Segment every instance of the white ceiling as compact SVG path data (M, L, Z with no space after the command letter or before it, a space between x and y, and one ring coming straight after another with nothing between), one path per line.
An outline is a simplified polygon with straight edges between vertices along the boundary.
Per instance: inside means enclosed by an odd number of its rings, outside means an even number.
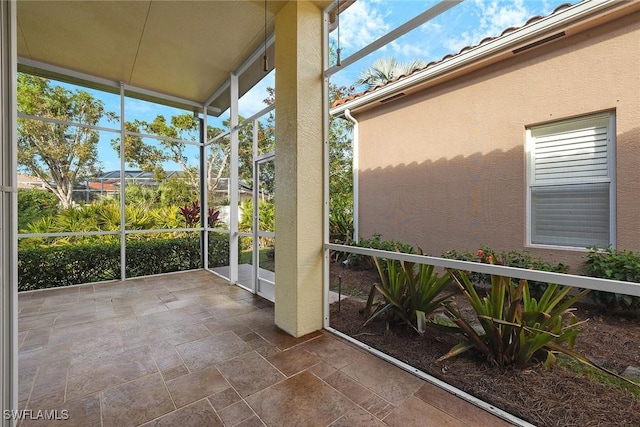
M165 94L196 102L203 103L228 80L230 73L237 70L264 42L264 0L217 1L35 1L19 0L17 11L18 33L18 56L27 60L29 64L34 61ZM262 57L240 79L241 95L266 74L263 70ZM275 15L287 2L268 0L267 34L274 31ZM223 94L211 105L225 110L228 106L228 92ZM318 1L317 5L322 8L331 2ZM30 66L21 68L34 72ZM59 76L40 72L46 75Z

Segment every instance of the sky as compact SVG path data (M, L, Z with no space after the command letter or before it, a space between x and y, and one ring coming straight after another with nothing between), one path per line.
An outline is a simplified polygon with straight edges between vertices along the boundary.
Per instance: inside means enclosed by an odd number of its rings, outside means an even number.
M336 74L333 80L338 85L351 86L357 79L359 74L378 58L391 56L400 62L410 62L418 58L426 62L440 59L448 54L459 52L461 48L478 44L480 40L488 36L499 36L504 29L513 26L522 26L530 18L537 15L546 16L567 0L466 0L410 32ZM355 52L428 9L439 2L432 0L397 0L393 1L373 0L358 0L340 16L340 43L342 59ZM337 44L337 30L331 33L331 41Z
M457 53L463 46L475 45L486 36L497 36L505 29L512 26L521 26L530 18L537 15L546 16L567 0L466 0L359 61L339 71L331 77L331 82L340 86L353 86L362 71L378 58L393 56L398 62L410 62L417 59L427 62L440 59L449 53ZM358 0L340 15L339 43L341 48L341 58L345 58L438 3L438 0ZM275 71L268 75L239 101L239 114L247 118L266 107L263 101L267 96L266 88L275 86ZM184 112L174 108L155 106L139 100L127 99L126 104L127 120L134 118L150 121L158 114L163 114L167 117ZM119 169L119 161L108 141L114 137L110 134L101 138L99 153L105 171ZM120 105L119 95L108 95L93 91L91 92L105 103L105 110L119 111ZM218 119L211 118L209 124L221 127L221 121L229 116L227 111ZM330 36L330 43L337 46L338 40L338 31L333 31ZM113 124L100 123L105 126L119 127ZM167 165L168 169L178 165ZM355 86L356 91L364 88Z

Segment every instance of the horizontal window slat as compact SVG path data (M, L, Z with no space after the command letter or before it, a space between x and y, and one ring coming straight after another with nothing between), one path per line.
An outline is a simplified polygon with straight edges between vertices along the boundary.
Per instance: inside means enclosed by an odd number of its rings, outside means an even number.
M563 151L568 151L573 152L577 150L600 150L606 147L607 143L607 139L603 139L601 140L595 140L573 141L567 143L549 144L545 145L537 143L535 145L535 150L537 154L552 153Z
M553 186L531 187L531 243L536 244L545 244L582 247L597 244L609 244L609 184L605 183L591 184Z
M577 173L586 173L581 176L596 176L607 175L608 170L607 165L600 165L588 166L581 165L583 166L575 166L560 168L562 167L552 168L547 168L536 171L536 176L555 175L569 175Z
M548 135L536 137L536 144L550 144L565 143L572 140L579 140L606 139L607 131L607 127L599 127L586 130L561 133L548 134Z
M582 160L576 160L572 158L562 158L560 159L555 159L555 161L542 161L536 160L536 169L541 170L558 168L577 167L588 167L595 166L599 167L603 165L606 170L608 162L606 158L597 158Z
M560 174L560 173L554 175L552 174L541 174L536 176L536 182L539 184L553 184L557 181L562 180L572 180L576 182L585 183L589 183L591 178L598 178L607 177L607 174L603 173L598 174L593 171L579 171L575 172L569 172Z
M574 152L568 151L556 154L548 153L536 156L535 160L537 164L544 163L562 161L566 159L577 160L606 159L608 154L605 148L599 151L587 150Z

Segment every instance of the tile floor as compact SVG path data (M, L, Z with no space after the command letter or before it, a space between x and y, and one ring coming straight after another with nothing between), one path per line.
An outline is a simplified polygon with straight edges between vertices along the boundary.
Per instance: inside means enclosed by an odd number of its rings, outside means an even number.
M25 293L19 295L19 409L32 410L32 415L19 424L23 427L35 425L66 426L270 426L500 426L507 423L323 331L295 339L274 326L274 309L272 304L224 281L207 271L193 271L133 280ZM47 411L67 420L50 421L37 420L38 410Z

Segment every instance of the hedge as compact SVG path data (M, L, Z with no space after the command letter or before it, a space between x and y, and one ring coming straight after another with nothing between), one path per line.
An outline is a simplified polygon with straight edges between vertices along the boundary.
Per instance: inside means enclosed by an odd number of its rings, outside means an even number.
M116 279L120 279L120 243L80 243L77 244L19 249L18 254L18 290L22 291L58 287ZM126 273L127 277L135 277L201 268L200 255L200 239L191 237L139 240L127 242L126 254L127 258ZM211 234L209 238L209 267L215 267L228 264L229 244L227 236L222 234Z

